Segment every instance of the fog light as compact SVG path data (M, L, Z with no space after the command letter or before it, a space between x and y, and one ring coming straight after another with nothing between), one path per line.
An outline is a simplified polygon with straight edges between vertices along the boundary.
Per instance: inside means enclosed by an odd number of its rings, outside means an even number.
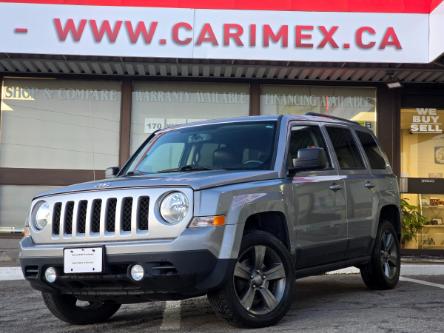
M133 265L130 270L131 278L135 281L140 281L143 279L144 275L144 268L140 265Z
M46 281L50 283L54 283L56 281L57 277L56 269L54 267L50 267L45 270L45 277Z

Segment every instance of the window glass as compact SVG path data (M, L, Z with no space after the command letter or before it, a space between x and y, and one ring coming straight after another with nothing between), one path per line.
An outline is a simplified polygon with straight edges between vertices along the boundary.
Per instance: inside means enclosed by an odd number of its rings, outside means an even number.
M287 160L288 165L292 165L292 160L297 158L299 149L316 147L323 148L325 151L328 160L328 153L327 148L320 129L318 126L293 126L291 129L290 146L289 144L288 162ZM330 167L330 162L327 166Z
M407 108L401 110L401 127L400 131L401 139L401 190L405 193L401 196L425 218L425 226L410 240L405 242L405 247L413 249L444 249L444 189L442 185L444 177L444 110L433 108Z
M357 135L364 150L368 160L372 169L386 169L386 162L383 156L383 154L373 137L369 134L361 131L356 131Z
M357 146L353 138L352 134L350 130L344 128L334 127L327 127L327 131L331 140L341 169L363 169L365 168L360 154Z
M276 114L294 114L298 115L313 112L331 115L340 117L355 121L368 128L376 133L376 89L372 88L348 87L330 87L308 86L274 85L263 85L261 88L261 113L269 115Z
M401 109L401 177L412 178L444 178L444 110L423 108L415 109Z
M103 170L110 166L118 165L120 106L120 82L90 81L75 81L48 79L5 79L2 88L0 128L0 167L55 169L70 169Z
M22 186L2 185L0 188L0 232L4 231L9 232L23 230L24 225L27 218L32 199L38 194L55 188L57 187L39 186Z
M135 82L132 101L131 151L134 152L150 134L159 129L185 123L209 119L243 116L249 116L249 86L245 84L194 83L184 82Z
M249 122L247 123L232 123L205 125L192 127L161 133L147 149L143 149L134 159L127 171L135 174L163 172L193 171L210 169L245 170L261 170L273 168L274 146L277 122Z

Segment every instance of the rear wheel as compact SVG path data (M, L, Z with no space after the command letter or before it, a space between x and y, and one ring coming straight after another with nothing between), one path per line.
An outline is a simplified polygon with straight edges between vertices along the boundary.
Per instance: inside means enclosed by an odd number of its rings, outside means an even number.
M118 311L121 305L120 304L105 302L83 302L72 296L68 295L63 295L44 292L42 294L45 304L52 314L61 320L71 324L81 325L88 324L92 324L106 321Z
M369 263L361 267L361 275L368 288L380 290L395 288L399 280L400 270L400 250L399 239L391 222L385 220L380 224L371 260Z
M275 324L284 316L290 306L294 281L294 276L291 258L287 248L276 238L268 233L256 231L246 235L243 240L239 257L236 263L230 272L230 278L222 289L213 292L208 295L209 300L216 313L233 325L248 327L263 327Z

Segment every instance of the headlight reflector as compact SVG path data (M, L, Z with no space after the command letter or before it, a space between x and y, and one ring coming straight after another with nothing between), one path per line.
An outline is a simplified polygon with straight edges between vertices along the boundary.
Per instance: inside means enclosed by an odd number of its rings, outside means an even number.
M40 201L34 206L31 218L32 224L33 227L38 230L42 230L50 221L50 214L51 216L50 208L48 203L44 201Z
M176 224L182 222L184 218L185 218L189 211L189 203L188 199L186 195L180 192L172 192L164 197L161 203L160 208L160 214L163 219L167 222L171 224Z

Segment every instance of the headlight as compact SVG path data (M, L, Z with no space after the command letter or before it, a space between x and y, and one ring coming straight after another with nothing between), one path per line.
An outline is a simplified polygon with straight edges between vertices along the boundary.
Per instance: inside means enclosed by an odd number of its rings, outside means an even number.
M188 199L184 193L178 192L173 192L164 197L161 203L160 208L160 214L163 219L167 222L171 224L176 224L182 222L185 217L189 211L189 203Z
M40 201L34 206L31 217L31 222L33 227L38 230L42 230L50 221L50 213L51 215L49 204L44 201Z

